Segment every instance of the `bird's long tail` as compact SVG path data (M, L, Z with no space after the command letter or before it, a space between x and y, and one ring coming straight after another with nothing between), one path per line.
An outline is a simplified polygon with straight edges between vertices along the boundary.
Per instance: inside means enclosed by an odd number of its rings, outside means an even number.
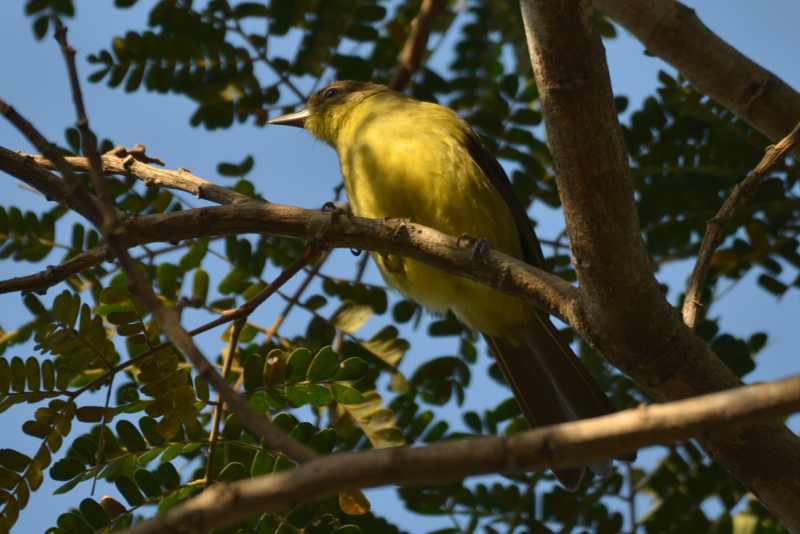
M538 313L525 334L523 343L516 344L504 338L485 336L528 422L532 427L554 424L608 414L614 411L607 397L589 372L568 345L559 339L557 331L549 319ZM574 491L579 486L585 472L584 468L555 470L556 476L567 489ZM609 463L591 466L594 471L606 471Z

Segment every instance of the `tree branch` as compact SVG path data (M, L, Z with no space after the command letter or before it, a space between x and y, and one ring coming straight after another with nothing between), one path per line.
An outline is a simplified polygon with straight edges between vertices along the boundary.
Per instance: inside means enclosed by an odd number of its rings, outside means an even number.
M3 151L4 163L0 168L19 178L44 194L48 199L62 202L91 221L97 223L100 219L100 215L93 197L89 195L82 181L65 161L60 151L40 134L27 119L22 116L11 106L0 98L0 113L42 153L49 159L62 175L67 184L66 186L55 176L39 169L34 171L27 165L23 157L9 158L6 150Z
M233 190L223 187L191 174L188 170L181 168L174 170L162 169L147 163L154 159L144 156L144 147L139 144L129 149L118 147L101 156L103 170L105 174L128 175L133 175L146 184L152 186L160 186L188 192L198 198L210 201L219 204L228 204L246 202L254 199ZM32 161L44 169L53 169L54 165L49 159L40 155L32 155L19 153L15 155L19 159ZM80 157L65 157L64 159L70 166L74 170L85 172L89 170L90 166L88 158ZM0 162L10 159L8 154L3 153ZM13 164L13 161L5 164Z
M214 455L223 409L223 403L220 395L218 393L213 413L209 438L209 445L205 475L205 484L209 485L213 482L215 475ZM227 382L234 357L238 347L238 342L241 331L245 324L245 320L241 319L234 322L230 332L230 336L228 346L224 355L222 376Z
M659 290L641 238L627 158L613 102L605 56L600 37L592 26L592 11L588 0L521 0L521 4L533 69L540 95L581 292L579 297L589 335L584 338L653 397L662 400L680 399L741 385L737 377L719 360L706 343L685 326ZM800 530L800 441L782 423L761 421L745 427L736 426L705 435L701 440L705 448L790 528Z
M715 34L698 18L693 9L675 0L594 0L594 4L639 39L649 51L671 64L701 92L719 102L771 140L777 143L800 119L800 94L774 74L752 61Z
M266 233L317 242L328 247L353 248L399 254L421 260L450 272L481 281L502 291L528 298L544 310L568 322L580 330L581 321L576 299L577 290L559 277L496 251L476 258L472 247L430 228L398 219L381 221L359 218L337 211L311 210L250 199L224 206L192 209L170 213L140 216L123 224L122 237L128 247L154 242L175 241L205 236L238 233ZM40 273L14 282L8 281L0 284L17 289L43 289L45 281L59 281L57 276ZM46 159L35 156L20 156L0 147L0 169L9 158L12 163L19 160L49 165ZM169 175L177 171L163 171L138 161L136 166L130 166L132 176L140 177L139 172L149 176L155 170ZM64 264L55 268L62 279L78 271L77 266L86 264L76 262L68 267ZM86 253L100 262L106 253L99 248ZM70 165L86 165L86 158L69 158ZM187 182L164 181L169 185L183 189ZM218 196L228 198L227 194L220 191ZM197 181L207 182L201 178L194 177Z
M778 418L800 409L800 375L777 382L744 387L734 390L671 403L639 407L611 415L525 431L512 437L487 437L444 442L424 447L405 447L334 454L313 460L290 471L224 484L218 484L164 514L136 525L127 534L168 534L178 531L205 531L231 524L257 513L285 511L301 503L332 495L341 490L399 484L444 484L470 476L492 473L516 473L547 468L564 468L588 464L632 452L644 446L686 439L714 429L739 424L744 421Z
M18 291L31 291L40 292L96 265L101 263L107 259L109 251L104 245L81 253L61 264L53 266L49 266L42 271L29 275L22 276L0 281L0 294Z
M401 91L407 86L413 75L419 68L426 50L428 41L435 17L441 11L445 9L447 4L447 0L423 0L419 12L412 22L410 33L401 52L399 63L389 86L396 91Z
M752 199L766 174L773 166L800 142L800 121L790 133L775 145L768 147L764 156L755 168L749 172L743 180L735 186L715 216L709 221L699 249L698 257L691 275L682 309L683 320L690 329L695 327L699 306L701 305L700 296L711 266L711 261L714 252L722 242L725 236L724 227L736 214L738 210Z
M129 255L125 236L126 226L120 223L111 195L107 192L102 166L96 145L96 138L89 125L82 100L77 71L74 62L74 53L70 53L65 31L60 25L55 35L63 50L78 119L78 125L84 134L84 150L89 162L89 170L100 200L98 210L101 215L100 219L92 221L107 241L109 249L114 253L128 278L133 298L152 312L156 322L178 350L182 352L201 375L214 387L221 397L241 418L243 425L273 448L298 461L306 461L316 456L314 452L272 424L265 415L257 412L232 388L197 348L190 335L180 324L180 317L176 309L165 307L155 294L138 265ZM70 193L65 197L76 204L93 201L86 189L60 154L36 129L33 125L4 102L0 101L0 112L54 162L67 180Z

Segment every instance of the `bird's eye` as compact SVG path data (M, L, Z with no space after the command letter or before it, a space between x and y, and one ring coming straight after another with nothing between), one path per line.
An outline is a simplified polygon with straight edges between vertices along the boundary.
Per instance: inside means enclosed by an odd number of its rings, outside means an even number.
M324 91L322 95L323 99L329 99L335 96L340 92L337 88L329 88L325 90Z

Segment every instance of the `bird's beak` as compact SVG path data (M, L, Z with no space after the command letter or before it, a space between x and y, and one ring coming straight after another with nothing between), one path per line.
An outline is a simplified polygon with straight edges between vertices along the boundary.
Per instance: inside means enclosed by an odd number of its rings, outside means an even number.
M279 116L268 121L268 124L275 125L285 125L299 127L303 127L306 119L310 116L310 112L306 109L304 109L299 111Z

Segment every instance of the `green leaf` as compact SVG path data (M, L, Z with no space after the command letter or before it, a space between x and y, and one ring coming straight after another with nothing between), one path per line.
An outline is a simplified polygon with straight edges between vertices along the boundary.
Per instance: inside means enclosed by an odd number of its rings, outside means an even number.
M157 469L157 476L160 483L163 488L170 490L180 487L180 477L174 466L169 462L164 462L159 465Z
M217 171L220 175L230 177L241 177L247 175L252 170L254 163L254 159L251 155L247 155L243 161L238 164L227 162L222 162L218 164Z
M86 498L81 501L79 508L81 513L91 525L95 529L101 529L110 524L110 519L102 507L94 499Z
M148 416L144 416L137 422L142 433L148 441L150 445L156 446L164 444L165 441L163 437L158 434L157 427L157 421L153 418Z
M117 422L115 429L122 443L128 451L135 452L147 450L147 443L138 430L132 423L126 420L121 420Z
M372 306L365 304L359 304L349 301L345 301L333 315L330 322L338 329L351 334L355 334L370 318L374 312Z
M11 387L16 392L25 392L26 374L25 362L19 357L14 357L11 361L10 369L11 375Z
M221 481L231 481L240 480L248 477L249 474L247 469L241 462L229 462L220 472L218 478Z
M123 476L114 481L117 489L130 506L138 506L144 503L144 498L135 483L130 478Z
M169 263L162 263L158 265L157 272L157 281L162 294L170 300L175 300L177 297L177 292L180 288L180 270L176 265Z
M3 448L5 449L0 449L0 466L19 472L23 471L31 462L31 458L13 449Z
M382 448L405 445L405 440L402 433L397 426L393 412L384 406L382 398L375 390L363 393L363 402L356 404L342 404L344 409L364 432L374 448Z
M40 16L35 19L33 25L33 29L36 39L41 40L46 36L48 29L50 20L48 16Z
M4 395L8 393L10 386L11 386L12 376L11 368L8 362L5 358L0 358L0 395Z
M121 286L110 286L103 289L100 293L99 299L102 304L114 304L124 302L129 300L129 290L127 286L119 285Z
M305 348L296 348L290 355L287 364L287 372L286 379L290 382L296 382L302 380L306 377L308 369L312 360L311 352Z
M194 274L192 289L192 298L196 300L201 304L205 303L207 298L210 280L209 275L204 269L197 269Z
M286 396L291 405L295 407L299 407L310 403L310 399L309 384L301 383L302 384L291 385L286 388Z
M397 329L393 325L388 325L382 329L367 341L361 344L369 351L391 366L396 367L405 354L409 347L409 343L404 339L399 338Z
M11 470L1 467L0 468L0 488L9 489L13 489L18 483L21 479L19 474Z
M264 451L259 450L254 457L251 466L250 473L250 477L255 477L265 475L271 473L274 465L274 456Z
M51 478L58 481L66 481L71 479L83 472L85 468L84 464L73 458L68 457L60 460L53 464L49 472Z
M263 380L263 370L265 362L263 356L256 354L251 354L244 363L244 386L246 391L253 391L264 385Z
M338 403L345 404L357 404L363 402L364 398L361 392L350 386L336 382L331 385L333 396Z
M393 319L399 323L404 323L410 320L419 307L415 302L406 299L400 301L395 304L392 311Z
M358 357L350 357L341 362L333 378L336 380L357 380L363 377L366 373L368 369L368 365L366 361Z
M135 471L134 478L139 487L149 499L159 497L162 493L158 479L148 470L140 468Z
M52 391L55 387L56 377L55 370L55 366L52 360L45 360L41 363L42 385L43 389L47 391Z
M25 434L42 439L46 438L50 430L48 426L40 422L30 420L23 423L22 429Z
M180 267L185 273L193 269L200 267L202 261L206 255L208 250L209 239L205 237L197 240L185 255L180 259L179 264Z
M339 361L337 356L331 346L324 346L317 354L312 361L308 369L306 376L308 380L318 382L327 380L333 377L339 367Z

